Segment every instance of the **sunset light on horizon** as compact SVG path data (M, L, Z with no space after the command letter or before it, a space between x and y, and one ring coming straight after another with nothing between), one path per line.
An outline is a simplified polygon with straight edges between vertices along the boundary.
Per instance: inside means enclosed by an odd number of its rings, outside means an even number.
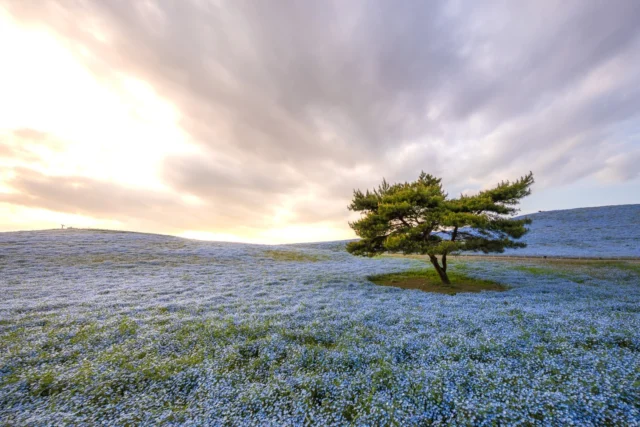
M532 171L537 175L532 195L523 202L522 212L640 202L640 31L638 6L630 1L611 8L603 4L568 3L562 7L516 3L484 8L444 1L439 7L416 4L414 9L395 9L391 3L347 2L302 3L290 9L279 3L121 2L0 1L0 50L2 57L0 89L0 231L60 228L61 224L77 228L100 228L170 234L194 239L270 243L341 240L356 237L347 222L357 217L346 209L354 189L374 188L384 176L390 182L414 180L422 169L441 177L451 194L472 193Z

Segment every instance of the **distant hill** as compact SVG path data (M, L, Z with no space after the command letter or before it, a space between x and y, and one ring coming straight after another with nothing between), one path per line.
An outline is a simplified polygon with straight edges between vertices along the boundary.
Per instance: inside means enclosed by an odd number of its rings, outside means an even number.
M640 257L640 204L634 205L621 205L548 211L525 215L533 220L528 234L521 239L528 244L527 248L506 251L504 255L541 256L602 257Z
M554 256L569 257L640 258L640 204L547 211L521 216L533 219L529 232L522 239L528 246L523 249L508 250L498 255L513 256ZM92 251L105 252L136 250L146 250L147 246L153 243L161 246L172 253L183 248L203 250L214 247L224 247L229 249L230 253L239 250L262 250L266 248L278 246L320 251L342 252L348 240L327 242L315 242L281 245L258 245L222 242L204 242L169 236L121 231L69 229L70 230L55 230L0 233L0 258L25 245L34 253L43 250L50 251L49 245L74 245ZM467 254L484 255L478 253Z
M604 257L640 257L640 204L638 205L622 205L547 211L521 216L530 218L534 221L530 226L530 231L521 239L529 245L523 249L508 250L501 254L490 254L494 255L521 256ZM308 243L290 245L314 249L343 250L347 241ZM467 253L477 255L484 255L481 253Z

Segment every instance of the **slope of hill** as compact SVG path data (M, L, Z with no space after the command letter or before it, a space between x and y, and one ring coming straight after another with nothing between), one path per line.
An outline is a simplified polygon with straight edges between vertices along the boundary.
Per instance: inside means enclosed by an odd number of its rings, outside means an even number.
M531 218L534 222L529 226L530 232L520 239L529 246L522 249L512 249L496 255L511 256L531 256L605 258L640 258L640 204L633 205L621 205L548 211L521 216ZM351 240L343 241L293 244L287 246L311 249L330 249L336 251L344 250L344 246ZM485 254L468 252L464 255L483 255Z
M504 255L523 256L557 256L580 257L640 257L640 204L636 205L622 205L541 212L524 216L533 220L528 234L521 239L529 245L525 249L507 250Z
M570 271L483 259L455 260L450 267L511 286L508 291L448 295L374 285L366 276L425 266L424 262L403 258L358 258L329 243L294 247L196 241L158 235L87 230L0 233L0 425L120 425L143 424L193 425L389 425L392 418L398 425L605 425L636 425L640 415L637 362L640 349L640 271L629 263L599 263L588 270Z

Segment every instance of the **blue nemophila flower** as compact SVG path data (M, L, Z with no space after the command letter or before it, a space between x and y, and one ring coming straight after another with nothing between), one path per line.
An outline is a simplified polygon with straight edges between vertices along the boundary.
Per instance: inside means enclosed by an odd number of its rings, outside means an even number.
M443 295L372 285L365 276L415 267L415 260L354 258L330 244L269 247L189 241L150 235L73 232L68 233L64 243L38 233L0 234L3 256L0 261L0 419L9 424L72 424L285 425L638 425L640 417L640 285L636 271L611 266L556 274L499 262L473 261L465 273L510 284L509 292Z

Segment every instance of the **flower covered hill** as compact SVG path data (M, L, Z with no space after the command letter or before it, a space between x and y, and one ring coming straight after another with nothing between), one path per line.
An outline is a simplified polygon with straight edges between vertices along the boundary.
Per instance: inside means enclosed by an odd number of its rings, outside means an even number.
M529 232L522 239L528 246L522 249L512 249L504 251L506 255L534 256L604 257L640 257L640 204L635 204L550 211L525 215L533 220Z
M0 421L7 425L91 425L95 424L288 425L640 425L640 265L632 261L540 265L531 262L476 259L453 262L452 269L509 285L508 291L446 295L374 285L365 277L425 265L419 261L400 258L353 258L336 244L269 246L194 241L157 235L79 230L41 232L0 233Z
M520 216L532 218L533 222L528 227L530 231L519 240L527 243L527 248L506 249L504 253L488 255L513 256L585 257L620 258L640 258L640 204L547 211ZM288 245L294 247L323 248L342 249L347 241Z

